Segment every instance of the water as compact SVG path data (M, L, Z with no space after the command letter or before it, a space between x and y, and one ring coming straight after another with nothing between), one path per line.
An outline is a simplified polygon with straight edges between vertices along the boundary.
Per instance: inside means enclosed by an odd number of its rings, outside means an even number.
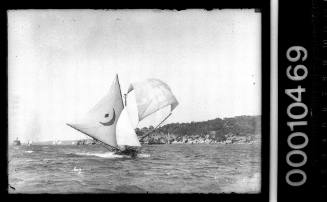
M85 145L81 146L73 145L41 145L10 147L8 155L9 160L8 169L10 186L15 187L8 189L10 193L147 193L227 193L231 192L244 193L260 193L261 180L260 171L260 145L252 144L232 144L228 145L218 144L214 145L202 144L174 144L172 145L145 145L137 158L133 159L126 156L115 155L99 145Z

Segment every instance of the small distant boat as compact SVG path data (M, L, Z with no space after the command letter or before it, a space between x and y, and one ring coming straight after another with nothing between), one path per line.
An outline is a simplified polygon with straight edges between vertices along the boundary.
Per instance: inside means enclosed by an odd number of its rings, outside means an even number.
M130 84L126 94L124 94L125 102L125 106L124 104L118 78L116 74L116 78L111 86L108 94L104 97L88 112L86 116L76 123L67 123L67 125L82 133L87 135L98 141L103 143L102 146L120 155L128 155L135 157L141 145L140 143L145 137L149 135L170 116L178 104L178 102L167 84L157 79L148 79L144 81ZM170 107L168 115L154 128L151 131L139 138L137 136L135 130L140 121L154 113L166 107Z
M15 141L14 139L13 145L16 146L20 146L21 144L20 140L18 140L18 136Z
M32 141L29 140L27 143L27 146L31 146L32 145Z

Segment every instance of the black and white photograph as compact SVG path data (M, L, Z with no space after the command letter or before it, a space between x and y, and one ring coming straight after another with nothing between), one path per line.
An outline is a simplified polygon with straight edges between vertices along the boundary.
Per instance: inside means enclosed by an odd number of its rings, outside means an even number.
M8 31L8 194L22 194L126 193L228 193L257 194L262 192L262 69L262 13L256 9L202 9L170 10L148 9L95 10L91 9L25 9L7 11Z

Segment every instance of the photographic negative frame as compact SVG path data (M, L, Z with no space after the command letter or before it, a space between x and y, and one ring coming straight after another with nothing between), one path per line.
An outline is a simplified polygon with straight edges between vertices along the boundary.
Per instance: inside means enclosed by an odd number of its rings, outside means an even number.
M261 175L260 192L252 194L232 193L222 193L212 196L217 198L241 201L246 200L257 200L262 201L273 200L277 198L281 201L288 197L294 199L321 199L324 188L323 179L325 170L320 167L325 158L322 149L325 140L320 130L324 130L324 107L323 103L324 95L324 74L323 69L324 41L322 36L323 16L324 11L319 6L324 7L323 1L304 2L306 3L293 2L285 4L281 2L272 1L254 2L248 1L244 4L222 5L217 9L247 9L252 8L257 12L261 13L261 120L262 127L261 132ZM8 45L4 49L4 58L8 58ZM7 23L7 13L3 11L3 22ZM295 173L302 175L302 180L296 181ZM207 197L207 195L196 194L191 197ZM2 153L6 153L9 146L6 144ZM296 63L297 69L287 67ZM7 41L9 37L5 34L2 38ZM278 109L278 116L274 113L273 109ZM296 146L296 142L299 137L300 144ZM4 186L7 191L9 181ZM3 142L9 142L9 138L7 137ZM22 195L14 196L9 197L26 197ZM7 168L5 168L5 175L7 179ZM302 127L304 130L294 130ZM288 14L292 10L291 18ZM313 20L314 27L310 27ZM9 76L5 81L10 81ZM276 33L278 37L278 47L277 42ZM304 63L298 64L299 60ZM100 194L94 197L101 197ZM292 7L296 4L297 8ZM277 21L276 12L279 20ZM297 113L300 109L304 110ZM302 152L301 147L305 148ZM278 59L276 54L278 50ZM277 103L276 94L278 98Z

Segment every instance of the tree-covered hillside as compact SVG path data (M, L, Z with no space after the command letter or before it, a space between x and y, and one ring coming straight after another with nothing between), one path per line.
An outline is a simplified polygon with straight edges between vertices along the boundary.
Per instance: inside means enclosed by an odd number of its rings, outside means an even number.
M152 136L160 136L165 135L169 133L171 135L175 138L179 139L182 137L208 137L215 140L222 141L231 136L253 136L261 134L261 116L237 116L235 117L222 119L218 118L211 120L201 122L179 123L173 123L162 126L158 128L151 133ZM137 136L142 136L153 129L151 125L149 128L145 127L141 129L136 129Z

